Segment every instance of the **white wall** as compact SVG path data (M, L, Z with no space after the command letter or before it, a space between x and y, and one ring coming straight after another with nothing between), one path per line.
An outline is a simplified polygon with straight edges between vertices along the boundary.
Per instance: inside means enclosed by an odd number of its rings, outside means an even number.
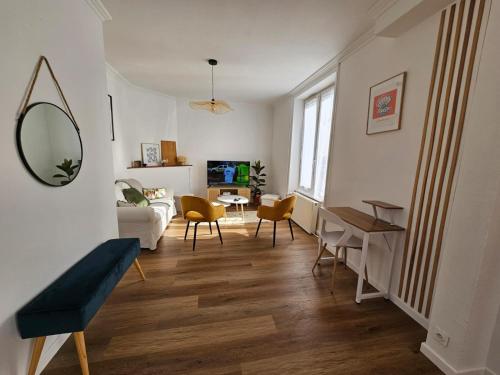
M109 64L107 70L108 93L113 97L113 108L115 135L115 140L113 144L114 168L116 178L123 178L126 173L126 168L130 166L133 160L141 160L141 143L158 143L162 140L177 140L177 129L176 98L153 91L141 88L133 85L115 71Z
M487 368L495 374L500 374L500 354L499 356L500 350L500 310L499 310L495 327L490 344L490 347L487 360Z
M293 97L287 96L278 101L273 104L272 115L273 124L272 129L272 141L271 164L271 168L273 172L273 192L278 194L284 198L289 191L288 185L289 181L291 134L293 115Z
M14 313L73 264L103 241L117 236L116 212L113 197L113 176L110 144L107 123L105 62L103 46L102 23L85 1L45 0L16 0L2 3L0 15L2 56L0 60L0 173L2 181L0 185L0 237L2 241L2 260L0 264L0 284L2 288L0 308L0 374L25 374L31 353L31 340L21 340L16 329ZM84 151L82 170L74 182L67 186L55 188L43 185L36 181L23 166L16 148L15 137L17 112L38 58L42 54L48 57L80 127ZM44 66L38 83L34 90L33 101L47 100L62 105ZM42 362L46 362L62 343L58 335L47 340Z
M266 167L269 184L263 190L272 191L272 171L270 167L272 140L272 107L262 104L230 103L234 111L221 115L215 115L206 111L196 111L189 108L189 99L177 99L178 133L178 148L188 159L188 164L193 164L192 184L194 195L206 196L207 179L206 172L206 160L237 160L248 161L261 160Z

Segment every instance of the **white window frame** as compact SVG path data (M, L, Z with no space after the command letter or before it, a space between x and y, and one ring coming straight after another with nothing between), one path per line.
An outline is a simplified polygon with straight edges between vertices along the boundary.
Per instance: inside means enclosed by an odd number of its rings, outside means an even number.
M316 176L317 146L318 142L321 107L321 98L322 94L333 89L334 95L334 100L332 108L332 121L330 125L331 126L328 155L330 160L331 144L331 139L333 132L333 125L335 109L335 99L336 91L335 83L333 83L304 99L303 106L303 111L301 132L300 139L300 149L299 172L298 186L297 191L313 200L318 201L314 196ZM300 185L302 170L302 154L304 138L305 116L305 109L308 102L315 99L317 100L316 127L314 146L313 166L312 181L311 189L306 189Z

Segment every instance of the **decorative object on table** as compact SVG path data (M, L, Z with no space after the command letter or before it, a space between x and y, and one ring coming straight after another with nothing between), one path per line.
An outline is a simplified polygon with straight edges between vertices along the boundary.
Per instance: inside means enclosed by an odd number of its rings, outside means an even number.
M184 156L179 156L181 155L177 156L176 161L177 161L177 165L183 165L187 164L187 158Z
M159 199L162 198L166 197L167 192L165 188L143 188L142 191L144 196L149 200Z
M132 161L132 168L141 168L143 164L141 160L134 160L136 161Z
M168 141L162 140L161 143L161 153L162 157L165 161L165 165L163 166L171 165L175 165L176 163L177 156L176 147L176 142L174 141Z
M404 91L406 76L406 72L397 75L370 87L368 115L366 135L396 130L399 130L401 125L401 118L404 96Z
M266 185L266 179L265 181L266 174L261 172L266 168L262 165L260 160L256 160L251 167L254 173L251 177L251 181L250 185L252 189L252 193L255 205L260 205L260 200L262 193L262 189L260 189Z
M115 137L114 122L113 105L113 101L112 96L108 94L109 101L110 107L110 111L111 129L111 141L115 141Z
M23 100L17 125L17 145L20 157L28 171L39 181L50 186L64 186L73 181L79 173L83 154L82 144L78 126L54 73L48 61L44 56L40 56L32 79L28 87L26 96ZM29 103L34 88L43 63L44 62L64 106L65 110L52 103L42 102ZM66 166L65 161L59 166L54 165L54 160L66 160L78 160L78 167L72 164L70 170L64 170L67 176L59 177L57 172ZM60 178L66 178L61 182Z
M76 171L80 166L79 162L73 165L73 163L72 159L64 159L64 160L60 165L56 165L57 168L61 170L65 173L64 175L59 173L53 175L53 178L62 178L65 180L60 180L60 185L65 185L71 182L72 178L72 176L79 172Z
M218 61L214 59L209 59L208 62L211 67L212 87L212 99L207 101L191 101L189 104L192 109L199 110L206 110L212 113L217 114L223 114L233 110L228 103L222 100L215 100L214 95L214 86L213 71L213 67L217 65Z
M160 146L159 144L147 143L141 143L142 159L143 164L147 166L157 166L161 164L161 157Z

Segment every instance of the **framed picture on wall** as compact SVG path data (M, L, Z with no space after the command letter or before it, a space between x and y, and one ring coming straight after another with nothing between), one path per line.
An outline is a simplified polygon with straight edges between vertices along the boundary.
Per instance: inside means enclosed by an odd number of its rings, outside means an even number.
M401 115L403 106L404 92L406 76L406 71L370 87L369 98L369 103L367 125L366 134L373 134L397 130L401 129Z
M112 96L108 94L110 107L110 111L111 129L111 141L115 141L114 121L113 108L113 101Z
M156 166L161 165L161 157L160 146L159 144L147 143L141 143L142 161L146 166Z

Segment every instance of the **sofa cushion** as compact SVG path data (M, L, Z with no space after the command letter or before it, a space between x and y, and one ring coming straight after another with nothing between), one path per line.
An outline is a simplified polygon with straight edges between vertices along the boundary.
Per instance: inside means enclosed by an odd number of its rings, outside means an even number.
M127 201L127 202L132 203L139 207L145 207L149 206L150 203L148 199L138 190L134 188L130 188L122 190L124 196Z
M110 240L100 245L74 265L20 310L16 315L18 328L22 338L28 338L83 331L87 325L140 252L139 240L135 238Z
M134 203L130 203L126 201L119 200L118 202L117 200L117 207L136 207L138 206Z
M155 199L164 198L166 197L167 193L165 188L143 188L142 191L145 197L151 200Z

